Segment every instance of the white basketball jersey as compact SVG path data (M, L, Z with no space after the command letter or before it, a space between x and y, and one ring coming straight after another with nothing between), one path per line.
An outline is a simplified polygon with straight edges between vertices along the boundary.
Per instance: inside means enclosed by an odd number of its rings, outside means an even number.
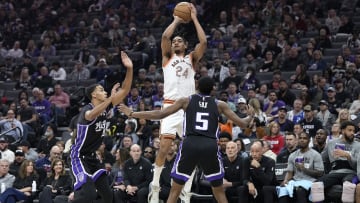
M195 93L195 81L194 79L195 73L190 55L186 55L185 57L178 56L174 54L169 60L167 64L163 67L164 81L164 99L172 100L176 100L182 97L187 97Z

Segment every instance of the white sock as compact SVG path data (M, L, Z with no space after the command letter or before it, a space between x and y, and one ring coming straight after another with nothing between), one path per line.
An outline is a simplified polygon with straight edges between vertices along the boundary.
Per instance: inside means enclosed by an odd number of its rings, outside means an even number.
M183 188L183 191L186 193L190 193L191 191L192 183L194 178L195 170L197 169L194 169L191 175L185 184Z
M157 186L159 187L160 185L159 180L160 182L160 176L162 171L164 167L162 166L157 166L155 163L154 165L154 171L152 185Z

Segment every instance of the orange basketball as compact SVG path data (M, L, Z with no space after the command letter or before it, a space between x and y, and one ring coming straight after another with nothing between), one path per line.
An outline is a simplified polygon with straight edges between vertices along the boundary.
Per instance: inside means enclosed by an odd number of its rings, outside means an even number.
M179 3L175 6L173 14L175 15L173 16L177 16L184 20L184 21L189 22L191 21L191 11L189 7L189 3L187 2L181 2Z

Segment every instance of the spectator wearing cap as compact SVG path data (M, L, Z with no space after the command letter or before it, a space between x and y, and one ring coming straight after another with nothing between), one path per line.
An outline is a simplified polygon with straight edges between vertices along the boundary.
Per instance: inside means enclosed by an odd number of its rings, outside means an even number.
M23 162L25 160L25 156L24 152L20 149L17 149L15 152L15 159L13 163L11 165L10 163L10 168L9 173L15 176L17 176L18 175L18 171L20 167L20 166Z
M300 121L304 131L305 132L312 138L314 138L316 134L317 130L322 129L322 124L314 115L314 110L315 110L311 105L307 105L304 107L305 117L302 121Z
M86 80L90 78L90 73L89 69L85 66L84 65L81 61L76 61L74 67L73 71L68 75L68 79L71 80L79 81Z
M9 149L8 148L9 143L7 139L5 138L7 137L1 136L0 139L0 150L1 158L4 159L8 160L10 162L8 163L13 163L15 158L15 156L14 152Z
M38 152L40 157L44 157L48 155L49 155L50 151L51 148L56 144L57 140L55 136L57 132L57 129L55 125L51 123L47 126L47 127L45 132L37 147L37 152Z
M19 150L20 148L24 154L26 160L29 160L34 161L38 160L39 156L37 152L32 148L31 147L30 143L28 141L24 140L23 141L22 140L18 146Z
M287 109L286 106L281 106L278 111L277 118L274 119L274 121L278 123L280 127L280 131L284 136L285 132L289 132L293 131L294 123L288 119L286 117L287 113Z
M270 90L269 93L269 102L264 104L263 111L269 116L273 116L277 115L279 108L283 106L286 106L285 102L282 102L284 101L278 99L277 94L275 90Z
M336 100L340 102L341 103L341 107L346 108L348 108L350 103L352 99L351 94L350 96L349 92L345 91L344 81L342 79L338 79L334 81L334 85L336 92Z
M8 160L4 159L0 159L0 185L5 184L5 188L12 188L15 180L15 176L13 174L9 173L10 171L10 164ZM17 170L16 172L18 172Z
M336 116L337 116L339 111L340 111L341 107L341 103L340 101L336 99L336 91L334 87L330 86L327 90L327 98L326 100L328 104L328 110L333 114Z
M105 58L100 58L96 68L91 72L90 78L96 78L97 82L102 81L106 78L106 77L111 75L113 71L108 67L107 62Z
M58 61L54 61L56 62L53 62L51 68L52 68L49 74L49 76L53 78L53 80L58 81L60 81L65 80L67 75L65 70Z
M328 105L330 105L326 102L328 101L322 100L319 103L319 111L316 115L316 118L320 121L322 122L323 129L331 129L331 127L335 121L336 119L334 115L328 110Z
M24 135L23 127L20 121L15 118L15 114L14 110L10 109L7 112L7 113L6 117L2 118L0 121L1 133L5 133L4 136L10 141L8 142L13 142L16 140L20 139L21 136L23 136L23 139L27 139L27 135Z

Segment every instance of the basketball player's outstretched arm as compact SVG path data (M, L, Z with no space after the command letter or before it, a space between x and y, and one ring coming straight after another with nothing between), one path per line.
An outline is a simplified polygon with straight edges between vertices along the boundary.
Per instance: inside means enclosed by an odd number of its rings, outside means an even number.
M116 105L123 101L123 100L126 96L130 90L131 88L133 76L133 64L131 60L128 56L124 51L121 51L121 57L123 65L125 66L127 70L126 75L121 88L112 89L112 93L110 93L115 95L112 98L112 104L115 105Z
M194 51L192 53L192 61L194 65L194 67L196 67L195 64L197 64L203 56L206 50L207 46L207 41L205 33L203 29L198 20L197 15L196 7L192 4L190 4L191 13L191 17L193 22L196 29L197 35L199 42L195 47Z
M222 101L218 101L218 109L220 114L224 114L227 118L231 120L237 125L242 128L247 128L250 122L253 118L254 112L253 108L250 106L248 106L248 115L250 115L245 118L241 118L236 115L228 106L228 104Z
M177 16L173 16L174 18L172 22L165 30L162 35L161 44L162 58L162 63L163 65L167 63L167 62L170 58L172 53L171 44L171 38L177 26L182 23L186 23L186 22Z
M188 104L189 104L189 98L185 97L184 97L177 100L176 101L173 105L168 106L168 107L161 110L146 111L134 112L133 111L133 110L129 108L125 105L124 104L120 104L120 108L121 112L122 112L129 117L137 118L152 119L162 119L169 115L174 113L181 109L186 109Z

